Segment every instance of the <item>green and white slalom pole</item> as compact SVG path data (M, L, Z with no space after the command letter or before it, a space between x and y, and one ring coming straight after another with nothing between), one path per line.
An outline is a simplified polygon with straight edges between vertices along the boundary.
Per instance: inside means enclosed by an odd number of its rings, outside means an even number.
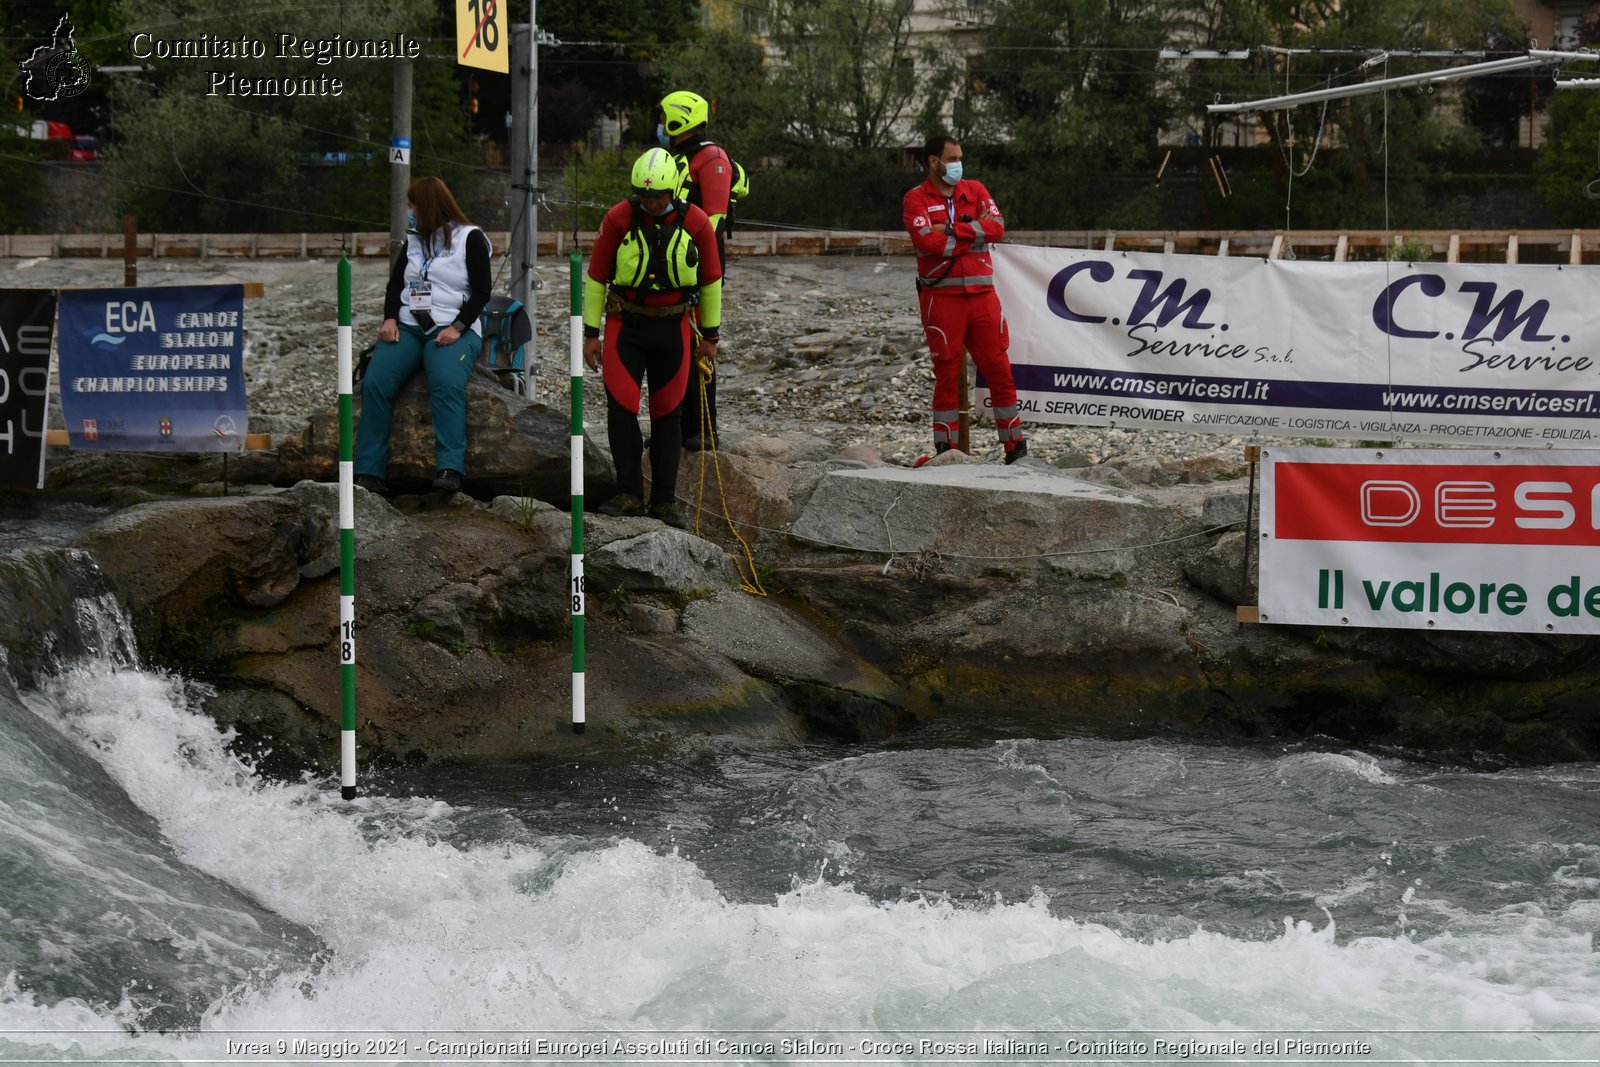
M572 728L576 735L585 731L585 649L584 645L585 595L583 566L584 540L584 448L583 403L584 366L583 357L583 280L582 257L575 247L569 257L570 284L571 462L571 592L573 651L572 672Z
M339 463L340 557L340 640L342 711L341 736L341 795L346 801L356 798L356 759L354 565L352 289L352 271L347 255L342 253L338 269L339 320L337 338L338 407L340 440Z

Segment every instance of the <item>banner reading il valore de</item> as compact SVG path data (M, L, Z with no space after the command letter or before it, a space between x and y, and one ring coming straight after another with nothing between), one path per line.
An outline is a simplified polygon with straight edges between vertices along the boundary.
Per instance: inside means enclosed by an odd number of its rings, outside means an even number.
M1568 451L1265 449L1262 454L1259 610L1262 623L1579 634L1600 632L1600 453Z
M1283 437L1472 443L1534 447L1600 447L1600 272L1589 268L1413 263L1332 263L1055 249L1002 245L993 250L995 279L1011 335L1010 353L1025 420ZM991 403L980 379L979 405Z
M60 391L64 417L72 448L159 451L241 451L247 425L247 405L243 367L243 286L237 284L125 289L63 290L59 306Z

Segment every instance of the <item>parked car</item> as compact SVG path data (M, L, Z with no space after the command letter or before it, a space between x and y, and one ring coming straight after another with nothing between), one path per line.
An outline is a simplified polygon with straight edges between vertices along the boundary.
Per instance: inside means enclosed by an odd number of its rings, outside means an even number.
M18 135L32 140L62 143L66 145L66 159L75 162L91 162L97 159L98 139L89 135L76 135L66 123L40 119L27 123L16 123L13 128Z

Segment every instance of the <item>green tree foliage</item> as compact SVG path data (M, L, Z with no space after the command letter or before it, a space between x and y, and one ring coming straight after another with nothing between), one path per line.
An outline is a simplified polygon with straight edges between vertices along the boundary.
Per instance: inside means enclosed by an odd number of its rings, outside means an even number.
M1547 107L1555 93L1554 83L1548 71L1535 68L1527 71L1517 71L1474 79L1463 83L1461 90L1463 115L1468 124L1477 132L1485 145L1493 147L1518 147L1525 120ZM1522 53L1529 45L1524 37L1506 38L1495 32L1489 43L1485 59L1499 59Z
M81 93L52 102L25 98L18 63L31 56L35 47L48 45L66 6L31 0L0 0L0 24L8 28L0 40L0 63L4 68L9 91L5 109L12 117L0 125L0 187L7 191L0 199L0 232L19 233L35 231L42 209L46 178L51 167L74 166L64 162L69 147L63 142L38 142L18 133L36 119L67 123L76 134L103 133L108 78L92 72L120 44L119 14L113 0L86 0L72 8L73 45L91 71L87 87Z
M1525 35L1509 0L1230 0L1215 20L1220 38L1196 43L1198 47L1239 46L1239 32L1260 34L1254 44L1283 49L1325 49L1327 53L1289 55L1257 47L1241 74L1212 84L1225 99L1265 97L1433 70L1450 63L1443 58L1406 56L1412 50L1479 52ZM1318 146L1339 142L1352 150L1341 155L1347 170L1341 177L1356 183L1363 198L1372 174L1414 172L1419 152L1464 146L1473 136L1456 118L1460 90L1405 89L1264 113L1262 120L1269 139L1284 151L1287 167L1300 167ZM1215 93L1194 91L1191 84L1187 105L1192 127L1206 131L1206 143L1216 143L1221 124L1203 112ZM1462 55L1463 62L1481 61L1485 55Z
M732 25L701 29L699 0L538 0L539 27L562 43L540 48L540 128L544 143L586 143L599 116L622 117L627 147L615 154L578 152L568 174L581 199L609 202L624 192L618 174L654 136L656 100L668 89L690 88L712 101L711 133L753 172L753 194L739 206L742 219L830 226L896 227L900 193L915 180L903 149L945 125L964 141L971 171L996 191L1016 227L1413 225L1440 212L1439 183L1453 181L1464 199L1485 173L1432 173L1442 153L1513 143L1523 115L1550 96L1543 71L1407 90L1239 117L1210 115L1206 105L1435 69L1448 61L1406 54L1421 49L1488 50L1463 62L1519 51L1528 34L1507 0L748 0ZM75 130L120 135L110 154L120 202L148 229L382 228L387 218L391 63L339 60L328 66L270 55L264 59L155 59L148 75L99 75ZM423 43L415 80L413 171L460 184L478 160L453 51L454 0L252 0L82 0L71 5L79 48L94 65L131 63L127 34L141 29L175 42L214 39L384 39L403 32ZM1583 191L1600 165L1600 134L1587 93L1556 94L1552 137L1540 160L1541 190L1573 222L1594 218ZM0 138L1 228L25 228L37 213L37 147ZM210 91L209 70L249 78L332 75L347 83L339 96L220 95ZM39 0L0 0L8 63L31 36L47 34L60 11ZM479 73L487 112L476 123L496 133L508 78ZM1161 60L1162 47L1252 50L1248 61ZM526 4L505 9L504 28L527 17ZM1217 168L1226 153L1232 190L1224 197ZM1164 157L1172 160L1164 186L1153 179ZM342 165L316 165L332 153Z
M554 117L545 141L577 142L604 115L627 115L632 136L640 138L654 134L651 105L665 93L657 65L675 52L675 45L692 35L698 24L699 0L539 0L538 27L563 43L540 51L541 126L547 108Z
M878 150L920 140L919 132L911 128L927 111L927 103L949 95L957 63L935 35L914 33L914 0L770 0L766 6L775 56L769 61L767 79L788 112L780 136L796 152L830 148Z
M660 65L661 84L668 91L688 89L706 98L711 107L710 136L731 149L736 157L750 166L763 159L785 157L797 148L786 132L793 108L787 103L782 89L771 80L763 47L747 34L732 29L714 29L693 37L665 55ZM651 120L652 137L655 118Z
M104 133L109 77L95 72L95 68L115 61L123 46L121 11L117 0L85 0L81 3L51 3L46 0L0 0L0 25L7 27L0 56L14 94L30 117L68 123L78 133ZM90 73L87 87L81 93L62 100L43 102L22 98L20 76L15 79L18 62L28 57L36 46L48 44L63 13L69 14L73 32L73 44Z
M1527 32L1508 0L928 0L915 5L899 0L751 0L766 15L768 51L714 33L662 62L669 83L703 92L716 103L714 134L742 156L780 164L759 176L744 217L836 225L883 225L883 205L914 179L888 149L948 122L965 143L970 171L996 190L1017 226L1378 226L1425 218L1442 225L1446 211L1484 193L1489 174L1441 169L1440 159L1464 161L1477 145L1501 143L1528 103L1526 74L1384 93L1237 117L1211 115L1205 106L1217 100L1246 100L1436 69L1451 61L1416 51L1455 50L1463 64L1517 51ZM1161 48L1250 49L1248 60L1163 60ZM1152 180L1170 148L1187 184ZM981 21L981 44L974 55L960 36L974 19Z
M1557 92L1551 108L1546 140L1539 150L1535 166L1539 194L1564 224L1588 227L1600 225L1600 96L1593 90L1573 89ZM1579 28L1578 41L1580 47L1592 48L1600 44L1600 16L1593 16Z
M41 146L20 135L11 123L0 124L0 186L6 190L6 195L0 198L0 232L9 234L31 232L40 210L44 176Z
M388 60L281 58L278 34L292 34L302 42L388 40L401 33L422 42L422 56L414 65L412 173L436 173L453 185L466 174L471 156L459 103L456 65L435 45L446 33L433 0L343 0L340 4L312 5L286 0L242 11L228 0L124 0L125 29L155 39L191 42L206 34L231 41L258 40L266 46L264 58L147 59L151 74L118 82L115 103L121 140L112 157L122 208L138 214L141 228L157 230L385 229L388 193L387 149L392 110L393 62ZM343 81L339 95L260 92L239 88L259 78L296 79L325 77ZM234 75L232 83L213 81L216 72ZM326 160L342 161L338 167L320 166Z
M133 111L123 123L124 146L116 162L118 177L126 183L125 206L138 217L142 229L173 232L214 232L299 228L301 197L301 166L298 160L299 131L269 114L225 106L193 93L175 92L157 95ZM312 230L345 228L323 219Z
M1142 155L1169 119L1167 107L1156 92L1157 52L1170 39L1169 20L1177 6L1172 0L1003 0L995 5L975 74L982 87L981 103L997 125L995 130L1029 146L1030 151L1092 153L1098 163L1113 163Z
M597 229L607 210L614 204L629 194L631 169L638 153L625 150L592 151L580 147L570 157L565 170L565 183L576 203L576 228L590 230Z
M697 91L712 103L711 135L752 171L752 194L739 205L739 216L746 221L849 227L897 228L900 197L915 180L903 151L907 144L920 143L952 96L961 59L939 30L953 25L949 19L916 12L912 0L777 0L756 6L768 27L767 48L738 26L704 31L662 62L664 85Z
M850 102L861 90L830 75L837 69L896 72L883 87L904 92L906 64L870 58L899 50L916 70L931 73L905 97L885 143L905 144L950 118L967 151L970 172L984 176L1018 226L1383 226L1386 217L1438 217L1438 185L1454 175L1428 173L1429 161L1480 142L1473 126L1460 120L1463 89L1411 90L1263 114L1210 116L1205 106L1217 99L1242 100L1437 68L1449 60L1373 52L1380 45L1399 50L1507 47L1523 33L1506 0L1308 0L1000 0L976 6L959 0L904 10L903 38L883 27L863 36L852 29L892 8L856 6L850 23L829 22L836 10L825 0L792 1L768 6L770 54L736 34L712 34L663 63L668 81L701 91L715 102L714 135L746 157L782 164L759 176L745 218L863 226L884 224L880 205L915 178L883 153L857 154ZM1250 49L1249 60L1162 60L1161 48ZM947 32L975 16L983 21L980 48L957 78L962 42ZM1513 85L1502 82L1483 89L1482 121L1489 125ZM1187 180L1164 187L1152 180L1168 147L1179 146L1170 174ZM1328 49L1321 55L1285 55L1291 49ZM1249 150L1264 127L1266 148Z
M1600 97L1591 91L1559 92L1551 107L1549 132L1536 158L1537 191L1563 224L1587 227L1600 226L1600 172Z
M1010 150L995 154L992 188L1002 190L1008 214L1022 225L1080 225L1097 218L1116 217L1129 226L1151 222L1149 189L1122 186L1110 175L1144 168L1161 131L1172 123L1171 105L1158 90L1158 51L1170 39L1172 19L1181 7L1173 0L1000 0L989 17L984 49L975 61L972 130L979 142L1006 143ZM968 155L982 154L981 146L968 144Z

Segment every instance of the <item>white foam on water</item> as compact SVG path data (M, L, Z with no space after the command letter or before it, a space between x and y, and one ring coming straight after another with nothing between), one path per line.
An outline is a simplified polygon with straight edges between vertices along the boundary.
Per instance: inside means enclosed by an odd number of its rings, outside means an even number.
M1280 773L1285 779L1294 779L1303 774L1341 774L1375 785L1401 785L1402 781L1385 770L1378 759L1362 752L1339 753L1323 752L1307 752L1281 757L1278 761Z
M1003 768L1025 772L1060 789L1061 783L1040 763L1029 759L1025 743L1014 740L998 742L994 747L997 764Z
M1339 941L1334 925L1289 921L1271 939L1247 940L1204 931L1146 942L1104 925L1053 915L1044 896L972 906L937 900L880 901L812 876L767 903L730 902L690 860L628 841L452 844L452 809L424 797L339 801L334 781L285 784L263 781L230 754L216 725L188 707L181 684L154 674L92 666L74 670L51 688L52 717L154 816L180 856L314 930L332 950L327 965L220 995L205 1019L206 1035L122 1035L127 1013L72 1004L40 1005L14 986L0 988L0 1027L54 1030L54 1036L0 1040L0 1060L41 1044L68 1058L73 1048L117 1056L193 1058L213 1050L222 1032L316 1034L434 1030L760 1030L805 1036L808 1031L1044 1030L1082 1032L1132 1029L1399 1032L1376 1034L1375 1056L1551 1059L1600 1050L1600 962L1590 934L1538 913L1479 915L1469 930L1415 941L1402 935ZM1589 1030L1533 1037L1529 1030Z

